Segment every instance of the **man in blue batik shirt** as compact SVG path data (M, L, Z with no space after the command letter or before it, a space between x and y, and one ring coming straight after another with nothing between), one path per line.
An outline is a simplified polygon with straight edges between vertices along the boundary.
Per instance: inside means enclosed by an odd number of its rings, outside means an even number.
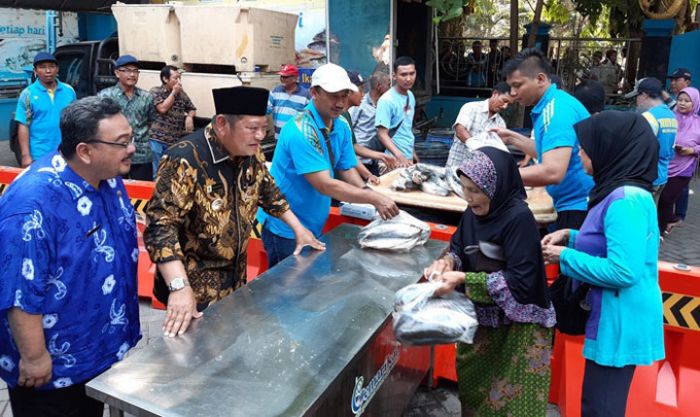
M135 151L131 128L116 102L108 98L89 97L73 103L62 113L60 124L62 138L59 150L39 159L10 185L0 202L0 258L2 262L0 278L0 376L7 384L14 417L69 416L102 416L104 404L85 396L85 383L121 360L140 338L137 292L137 265L138 253L134 212L120 176L127 174Z

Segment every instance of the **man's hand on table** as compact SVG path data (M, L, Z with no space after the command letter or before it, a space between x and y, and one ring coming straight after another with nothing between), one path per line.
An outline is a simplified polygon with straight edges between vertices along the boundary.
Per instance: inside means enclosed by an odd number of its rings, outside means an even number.
M315 237L307 228L301 228L303 229L295 233L296 247L293 253L295 256L300 254L304 247L309 246L316 250L322 251L326 249L325 243L318 240Z
M193 318L196 319L203 317L203 313L196 310L196 300L192 288L188 285L179 290L171 292L168 297L167 310L163 326L164 335L171 337L179 336L185 333L189 326Z

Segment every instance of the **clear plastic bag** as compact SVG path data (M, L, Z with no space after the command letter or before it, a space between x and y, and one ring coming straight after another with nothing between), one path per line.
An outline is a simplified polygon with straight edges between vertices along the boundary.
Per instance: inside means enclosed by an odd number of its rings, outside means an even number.
M457 342L472 343L478 324L474 305L465 295L455 292L436 298L434 294L441 284L436 282L426 282L407 286L397 292L394 301L393 326L395 338L404 344L419 345L446 344Z

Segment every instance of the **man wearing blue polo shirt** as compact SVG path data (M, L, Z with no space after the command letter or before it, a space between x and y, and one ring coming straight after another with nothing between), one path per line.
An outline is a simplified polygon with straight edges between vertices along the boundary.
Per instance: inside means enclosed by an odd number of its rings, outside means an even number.
M345 108L350 91L358 91L342 67L334 64L325 64L314 71L312 78L312 101L302 112L285 124L280 134L270 171L276 183L304 227L310 230L316 237L320 236L330 212L331 197L346 202L372 204L383 218L395 217L399 211L395 203L390 199L366 187L355 168L357 161L352 144L350 127L344 119L339 117ZM259 210L258 221L263 225L262 239L270 268L294 252L295 246L294 235L287 225Z
M557 88L549 79L550 69L547 60L540 50L532 48L524 50L506 64L504 70L514 100L525 106L534 106L531 112L533 127L534 142L520 135L501 135L504 142L515 146L528 155L538 158L539 164L519 169L525 186L545 186L552 199L558 216L556 225L557 229L570 228L579 229L587 212L588 196L593 184L592 178L585 173L578 154L579 144L573 127L575 123L589 117L589 113L581 103L569 94Z
M637 108L648 121L659 142L658 175L657 179L653 182L654 190L653 194L656 202L658 198L668 178L668 168L669 162L674 156L674 146L677 129L677 122L675 115L663 101L662 96L663 87L660 81L656 78L648 77L638 81L633 91L624 96L627 98L636 98L636 102Z
M295 65L284 65L279 72L281 84L272 89L268 99L267 114L272 114L275 139L278 139L283 125L304 109L310 100L309 91L298 83L299 72Z
M39 52L35 57L33 62L36 81L21 92L16 108L15 119L19 124L18 129L18 142L21 154L21 164L23 168L28 166L35 160L49 153L56 151L61 141L61 132L59 128L60 112L77 98L72 86L61 82L57 79L58 71L58 65L54 56L46 52Z
M414 137L412 129L413 118L415 113L415 99L413 94L410 90L414 85L416 78L415 62L411 57L403 56L395 60L393 66L393 77L396 84L382 95L377 104L375 116L375 124L380 142L386 148L386 152L394 156L397 161L396 167L403 167L408 166L418 159L414 151ZM380 161L380 173L383 174L387 168Z

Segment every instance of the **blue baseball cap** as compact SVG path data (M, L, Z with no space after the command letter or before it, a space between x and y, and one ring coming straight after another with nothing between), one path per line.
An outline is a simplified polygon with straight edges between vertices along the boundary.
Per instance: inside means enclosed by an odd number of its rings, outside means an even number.
M347 73L350 80L353 84L359 87L364 85L365 81L360 73L356 71L348 70Z
M128 65L134 65L138 67L139 66L139 62L137 58L131 55L126 54L126 55L119 56L115 62L115 69Z
M57 61L53 54L46 52L40 52L34 57L33 64L35 66L42 62L50 62L57 63Z

